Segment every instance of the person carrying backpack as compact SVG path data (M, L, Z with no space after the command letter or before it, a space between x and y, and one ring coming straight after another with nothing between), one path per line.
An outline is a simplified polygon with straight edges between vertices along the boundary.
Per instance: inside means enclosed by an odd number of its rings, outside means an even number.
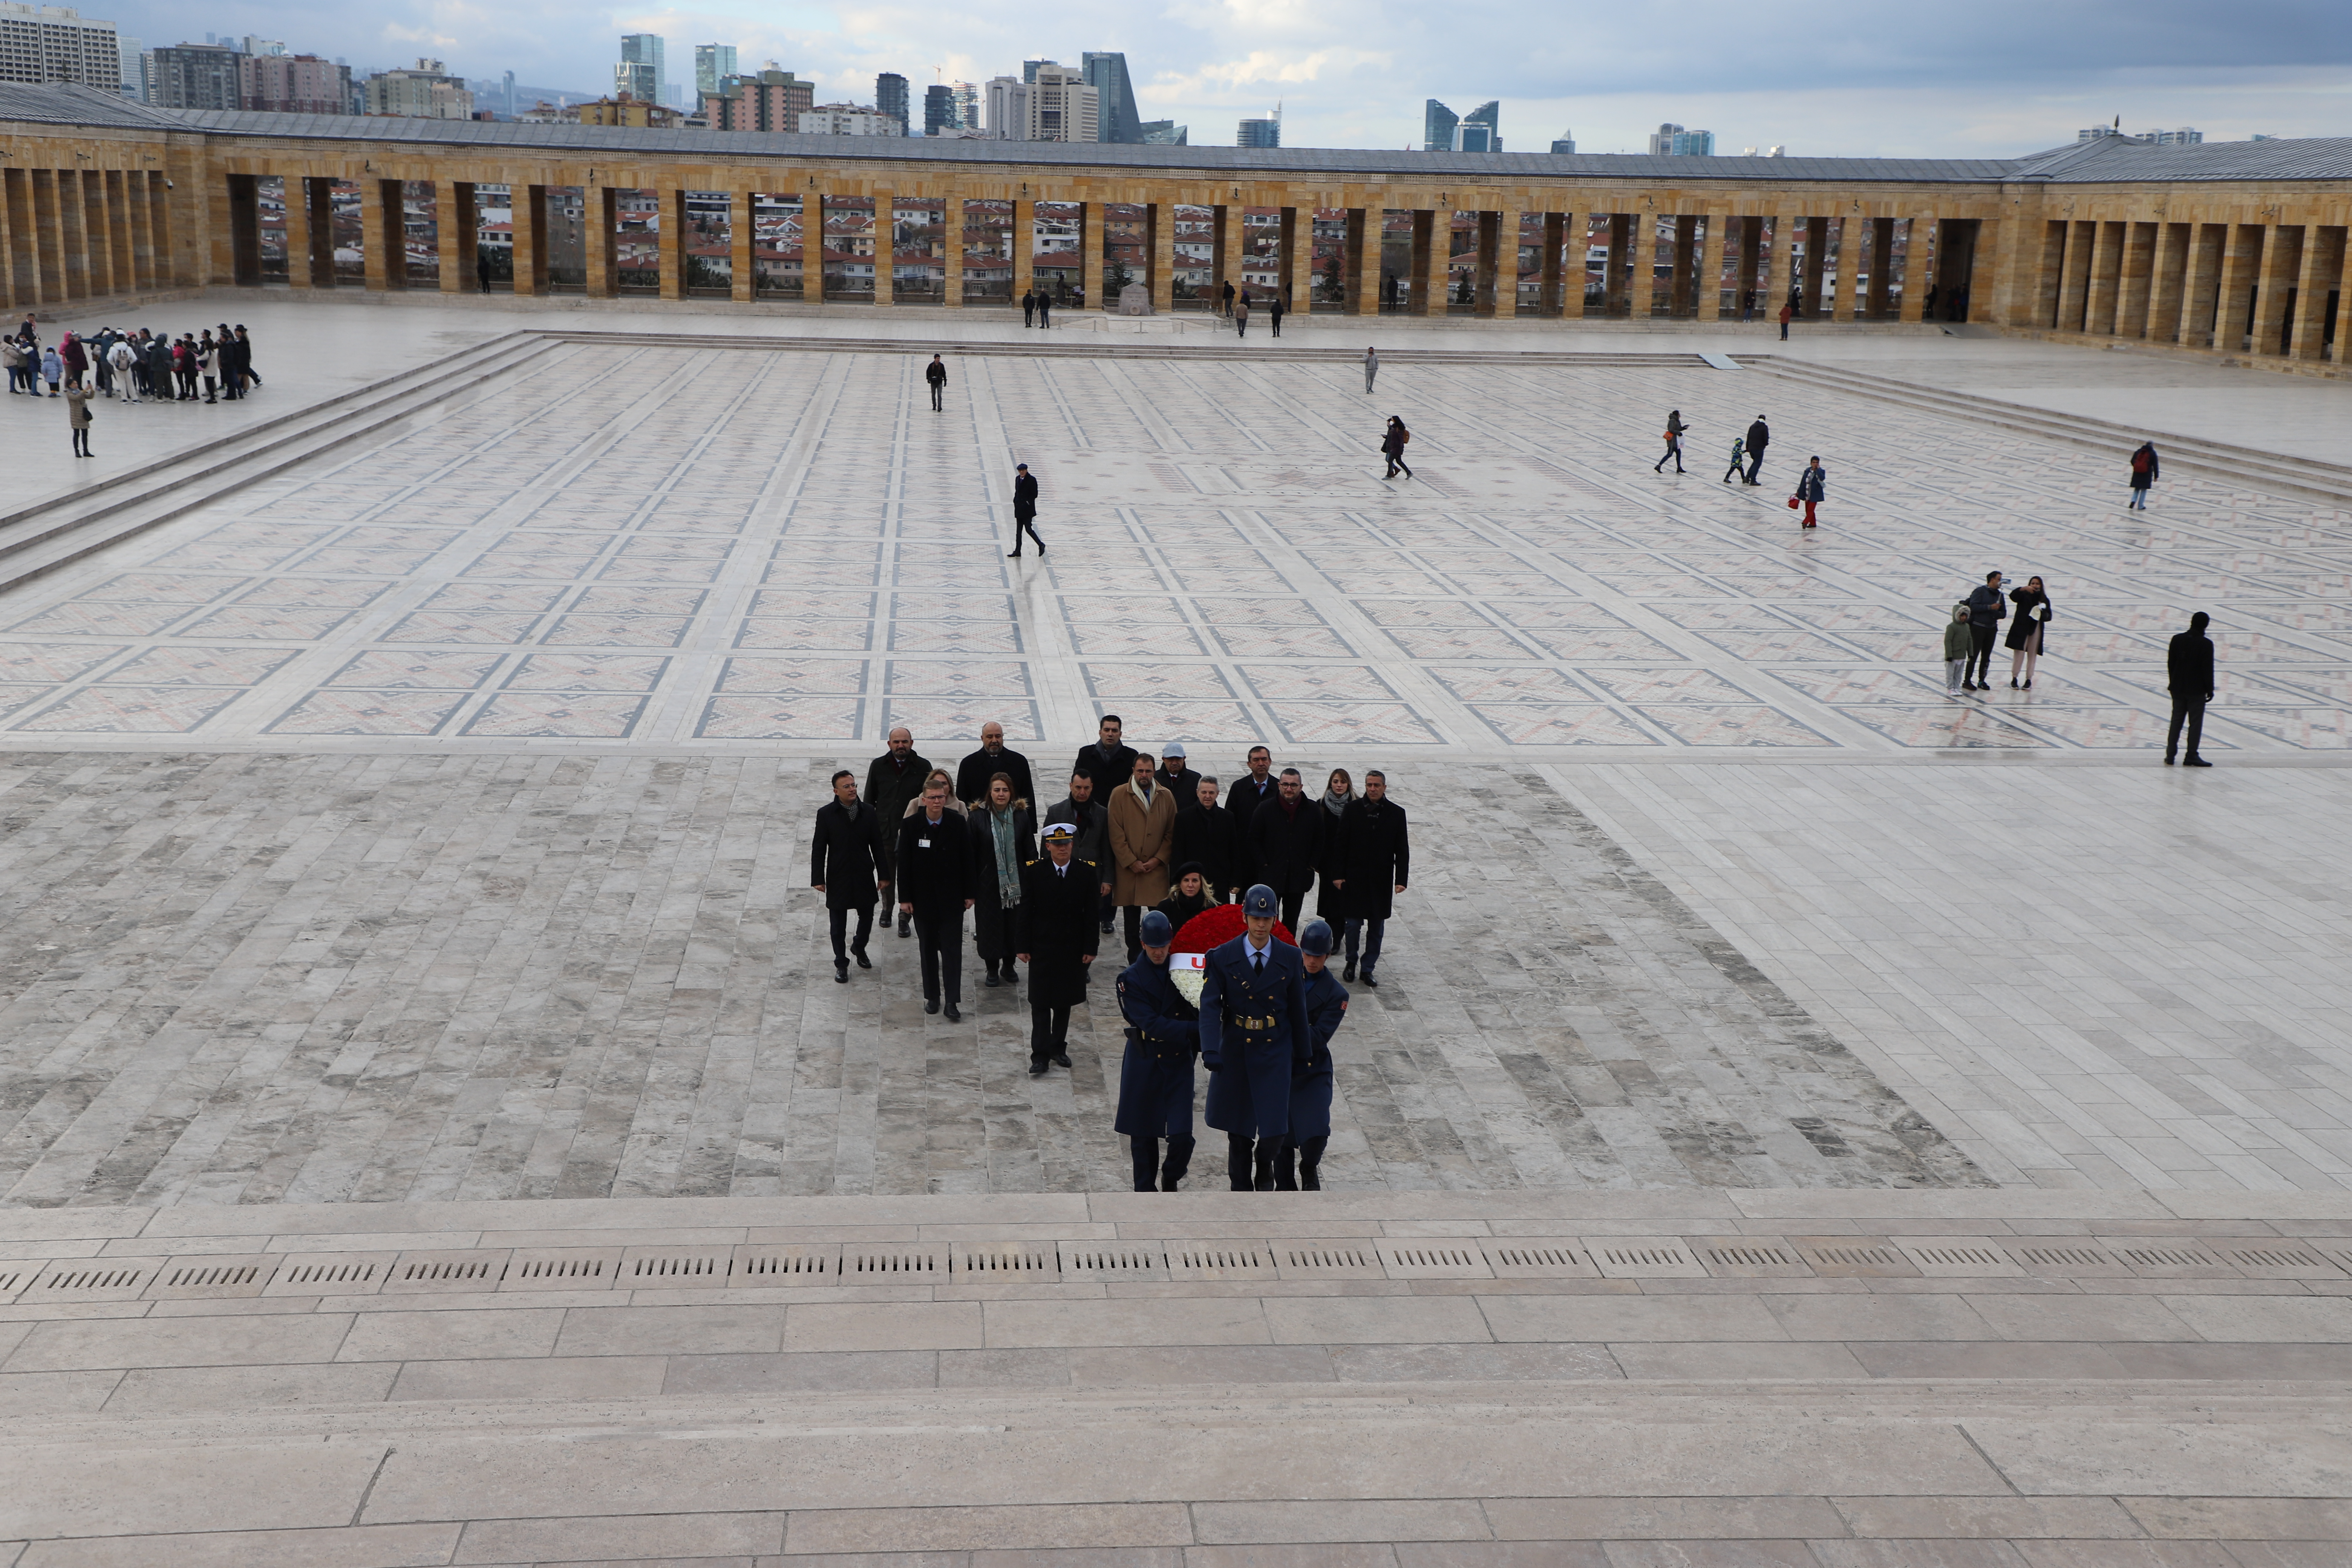
M1409 479L1413 477L1412 471L1403 459L1403 448L1410 439L1410 433L1400 417L1391 416L1381 448L1387 459L1388 468L1383 479L1392 479L1401 469Z

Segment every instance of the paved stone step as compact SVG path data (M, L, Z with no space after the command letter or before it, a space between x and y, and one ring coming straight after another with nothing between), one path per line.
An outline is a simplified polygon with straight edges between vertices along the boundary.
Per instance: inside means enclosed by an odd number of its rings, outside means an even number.
M442 405L481 401L507 376L558 351L559 345L528 333L510 333L207 444L121 470L90 484L54 491L0 516L0 591L16 585L223 498L262 479Z
M2161 464L2352 507L2352 467L2296 458L2211 440L2151 431L2073 414L2060 414L1968 393L1945 391L1846 367L1783 359L1766 353L1739 356L1743 365L1811 384L1897 402L2072 445L2092 447L2114 455L2119 462L2147 439L2158 441Z

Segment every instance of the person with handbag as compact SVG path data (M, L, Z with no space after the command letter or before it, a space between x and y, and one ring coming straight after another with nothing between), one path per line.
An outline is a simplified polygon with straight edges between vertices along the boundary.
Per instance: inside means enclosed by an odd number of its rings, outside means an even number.
M2004 643L2012 652L2011 689L2032 689L2035 665L2043 649L2045 626L2053 613L2041 576L2031 576L2025 585L2011 592L2009 597L2015 609ZM2019 678L2021 671L2023 677L2021 689Z
M89 431L94 416L90 405L93 391L77 376L66 382L63 395L68 404L68 411L74 457L95 457L89 446Z
M1654 468L1654 472L1662 472L1664 462L1670 458L1675 462L1678 475L1685 472L1682 458L1681 438L1689 427L1682 419L1678 409L1670 412L1664 434L1665 451Z
M1801 501L1804 514L1801 527L1811 529L1816 526L1816 508L1825 498L1825 473L1818 455L1810 458L1809 467L1801 473L1795 491L1790 499L1789 505L1794 510Z
M1388 468L1382 479L1392 479L1401 469L1409 479L1413 477L1412 471L1403 459L1403 448L1410 439L1410 434L1400 416L1391 416L1385 431L1381 448L1387 460Z

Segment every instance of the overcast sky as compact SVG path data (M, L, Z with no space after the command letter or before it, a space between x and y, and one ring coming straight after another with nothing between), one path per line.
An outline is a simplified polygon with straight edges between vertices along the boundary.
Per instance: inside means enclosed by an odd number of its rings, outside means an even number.
M670 78L690 87L695 43L736 43L747 69L770 58L821 84L820 100L872 100L877 71L901 71L914 86L1017 73L1024 58L1076 62L1086 49L1124 50L1145 115L1189 123L1193 144L1232 144L1236 119L1282 107L1286 146L1417 146L1425 99L1436 97L1461 112L1499 98L1506 150L1540 151L1570 128L1581 152L1638 151L1662 120L1715 131L1719 152L1780 143L1802 155L2008 155L2072 141L2077 128L2122 117L2126 131L2194 124L2212 139L2352 134L2352 27L2345 0L1979 0L1939 6L1825 0L1797 6L1683 0L1669 7L1564 0L1501 0L1471 5L1383 0L1147 0L1113 24L1114 5L705 1L676 8L613 10L553 0L395 0L324 9L294 0L205 0L205 5L84 0L84 14L107 16L149 45L247 32L370 68L435 55L463 75L607 91L622 32L654 31L668 39Z

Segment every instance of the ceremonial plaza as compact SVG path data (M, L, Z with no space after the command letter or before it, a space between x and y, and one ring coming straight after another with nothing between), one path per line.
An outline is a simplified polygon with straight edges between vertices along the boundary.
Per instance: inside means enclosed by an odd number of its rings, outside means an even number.
M79 89L0 87L0 324L46 348L244 331L254 380L238 396L96 395L79 457L64 396L10 387L0 568L0 1568L1253 1564L1326 1568L2319 1568L2352 1554L2352 395L2341 326L2352 139L2154 147L2113 138L2019 160L1717 159L1016 144L156 110ZM1331 1035L1321 1191L1228 1191L1224 1131L1206 1124L1181 1191L1132 1190L1124 931L1107 917L1060 1065L1034 1073L1027 973L962 942L961 1008L930 1009L914 942L886 925L839 981L811 838L840 770L862 785L898 732L950 777L1000 725L1044 826L1111 714L1129 745L1234 787L1259 746L1319 813L1335 772L1380 773L1412 836L1378 970ZM2004 644L1956 691L1947 634L1990 574L2044 589L2038 666ZM2180 643L2202 613L2215 661L2201 728L2175 762ZM1036 481L1034 544L1015 557L1016 464Z

